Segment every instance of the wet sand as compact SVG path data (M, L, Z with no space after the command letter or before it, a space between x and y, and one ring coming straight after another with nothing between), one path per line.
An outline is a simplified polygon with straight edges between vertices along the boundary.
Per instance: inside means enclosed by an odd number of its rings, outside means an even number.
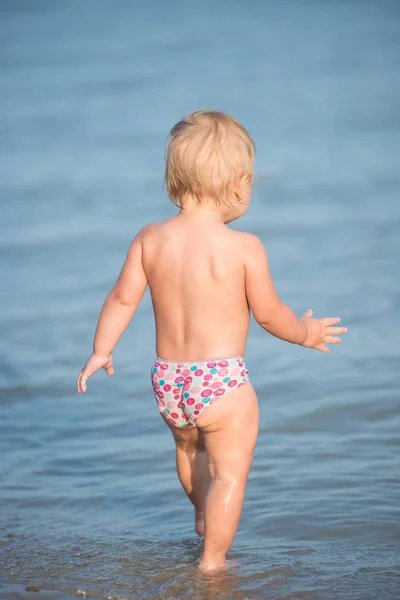
M43 590L35 591L40 586L36 585L31 586L27 585L27 586L15 584L0 584L0 600L77 600L78 595L71 595L56 591Z

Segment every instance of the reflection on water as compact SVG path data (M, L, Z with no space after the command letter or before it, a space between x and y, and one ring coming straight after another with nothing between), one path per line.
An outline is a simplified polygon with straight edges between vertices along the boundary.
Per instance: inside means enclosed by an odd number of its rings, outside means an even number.
M200 7L175 0L169 3L85 2L0 2L2 94L0 98L2 213L0 243L1 270L0 360L0 571L2 600L26 597L68 600L72 597L127 599L211 599L394 600L400 596L398 447L398 331L400 292L397 263L400 250L399 168L398 65L400 13L396 2L325 2L230 2L205 0ZM202 105L226 110L245 122L256 141L258 181L249 213L233 227L250 230L264 240L280 296L300 313L310 307L319 315L338 314L350 331L343 344L327 357L279 342L252 325L246 361L261 404L261 428L240 528L230 554L230 567L225 575L207 579L194 568L202 547L193 532L192 512L174 473L173 443L153 404L148 374L154 351L152 312L148 294L115 353L116 376L94 378L84 398L75 394L75 376L89 352L98 311L123 262L130 239L144 223L169 217L175 212L162 190L163 146L169 127L184 113Z

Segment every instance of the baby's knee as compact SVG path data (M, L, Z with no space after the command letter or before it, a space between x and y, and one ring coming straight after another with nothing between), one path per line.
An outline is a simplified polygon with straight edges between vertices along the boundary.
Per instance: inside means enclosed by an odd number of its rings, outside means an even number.
M186 439L175 439L177 449L181 451L189 454L191 453L196 454L200 452L207 452L203 441L199 439L198 440Z
M232 456L226 461L221 458L214 461L210 461L210 467L214 480L229 481L238 481L242 482L247 480L253 459L253 452L250 450L242 453L238 453L234 456Z
M213 468L215 469L211 469L211 475L214 482L219 485L230 486L234 487L246 485L249 470L246 468L242 468L226 469L222 468L217 469Z

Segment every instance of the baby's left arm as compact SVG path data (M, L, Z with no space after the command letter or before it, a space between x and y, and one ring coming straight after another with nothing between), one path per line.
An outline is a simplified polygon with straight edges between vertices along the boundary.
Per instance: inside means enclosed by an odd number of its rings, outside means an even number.
M117 343L133 316L143 296L147 285L147 281L142 262L142 230L133 241L128 251L126 259L116 283L106 298L99 317L93 343L93 353L88 360L85 366L79 373L77 386L80 393L86 391L86 380L103 367L110 376L114 373L111 354Z

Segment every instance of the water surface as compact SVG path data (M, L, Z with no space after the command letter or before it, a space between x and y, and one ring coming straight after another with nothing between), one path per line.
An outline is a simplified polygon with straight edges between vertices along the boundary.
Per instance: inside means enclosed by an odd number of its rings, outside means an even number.
M24 592L25 586L40 586L57 600L80 596L117 599L394 600L400 597L399 372L400 254L399 156L400 146L399 89L400 10L397 2L258 1L150 2L4 2L0 2L2 93L0 97L1 171L0 408L0 561L0 599L46 597L44 592ZM261 405L261 428L240 528L229 556L231 565L225 576L207 580L195 570L202 546L192 531L192 511L174 472L173 441L154 407L148 373L154 353L154 330L148 294L115 352L116 377L96 376L83 398L75 393L76 374L89 354L97 316L105 296L115 280L132 237L143 224L175 214L162 189L163 145L170 126L187 111L204 106L227 110L244 122L256 140L258 180L249 212L234 226L258 234L268 250L273 275L282 298L300 313L311 307L317 316L340 315L350 334L328 357L278 341L252 325L246 362Z

